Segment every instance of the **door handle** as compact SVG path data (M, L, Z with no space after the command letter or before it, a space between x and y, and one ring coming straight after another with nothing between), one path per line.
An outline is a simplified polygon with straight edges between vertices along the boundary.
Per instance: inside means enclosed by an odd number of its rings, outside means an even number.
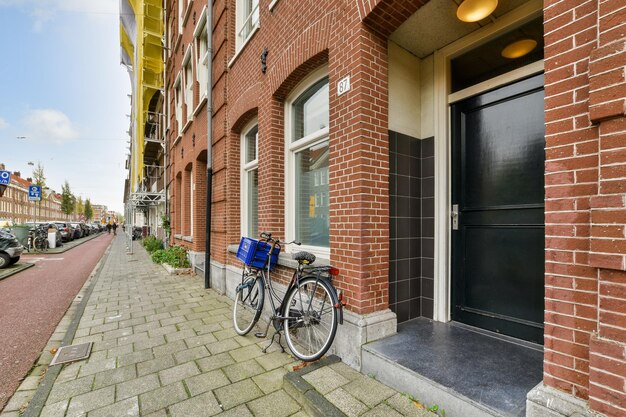
M450 215L452 219L452 230L458 230L459 228L459 205L457 204L453 204L451 210Z

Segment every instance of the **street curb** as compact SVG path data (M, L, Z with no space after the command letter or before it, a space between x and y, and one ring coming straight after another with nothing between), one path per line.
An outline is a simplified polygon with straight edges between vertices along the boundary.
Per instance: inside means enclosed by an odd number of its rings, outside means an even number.
M12 270L5 274L0 273L0 281L1 281L29 268L35 266L35 264L33 263L21 262L23 263L19 263L15 264L15 269Z
M286 374L283 376L284 387L285 391L295 399L306 411L310 415L316 417L346 417L346 415L322 395L316 391L314 387L305 380L302 376L321 368L336 363L341 362L341 359L335 355L331 355L300 369Z
M98 262L84 285L75 298L67 312L66 316L73 313L73 317L67 329L64 337L60 346L69 346L74 338L79 323L95 286L101 274L103 267L111 253L111 248L114 241L112 239L103 256ZM24 417L35 417L39 416L52 389L55 381L63 367L63 363L49 367L43 379L40 383L33 397L28 404L27 408L21 416ZM78 306L74 304L80 299ZM77 308L72 312L73 307Z

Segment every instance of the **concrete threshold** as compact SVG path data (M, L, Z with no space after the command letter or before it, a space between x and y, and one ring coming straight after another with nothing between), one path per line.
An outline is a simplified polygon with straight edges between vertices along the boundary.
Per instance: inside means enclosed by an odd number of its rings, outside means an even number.
M446 416L477 417L525 417L526 394L542 380L543 347L492 334L471 330L466 327L448 323L439 323L423 318L400 324L397 334L363 346L361 372L374 376L383 383L397 390L407 393L425 403L445 405Z

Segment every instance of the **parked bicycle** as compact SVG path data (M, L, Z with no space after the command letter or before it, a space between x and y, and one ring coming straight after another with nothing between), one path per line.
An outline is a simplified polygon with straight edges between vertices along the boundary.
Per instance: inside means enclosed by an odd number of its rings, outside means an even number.
M299 263L282 299L274 290L270 273L276 264L282 244L301 244L297 242L284 243L272 237L271 233L263 232L260 240L243 237L236 256L244 262L241 283L237 286L233 312L233 323L236 332L240 335L248 334L261 317L265 300L265 293L270 294L271 314L265 332L254 333L256 337L263 338L267 336L270 324L274 326L275 332L270 343L263 351L264 353L274 342L274 338L278 335L278 345L284 350L281 344L281 332L284 332L287 344L294 356L303 361L313 361L322 357L332 345L339 324L343 324L343 294L332 285L332 280L339 274L339 270L330 266L310 266L315 260L315 255L304 251L293 254L293 258Z
M34 251L37 252L41 252L46 251L49 247L47 232L43 226L39 225L30 229L28 235L24 240L22 244L28 252Z

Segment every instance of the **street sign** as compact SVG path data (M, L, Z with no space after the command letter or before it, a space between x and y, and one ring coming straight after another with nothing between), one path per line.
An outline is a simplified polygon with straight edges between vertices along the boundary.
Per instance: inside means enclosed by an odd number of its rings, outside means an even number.
M10 178L11 176L10 171L6 171L2 170L1 172L0 170L0 185L10 185Z
M29 192L28 197L29 201L40 201L41 199L41 186L39 185L30 185L29 188Z

